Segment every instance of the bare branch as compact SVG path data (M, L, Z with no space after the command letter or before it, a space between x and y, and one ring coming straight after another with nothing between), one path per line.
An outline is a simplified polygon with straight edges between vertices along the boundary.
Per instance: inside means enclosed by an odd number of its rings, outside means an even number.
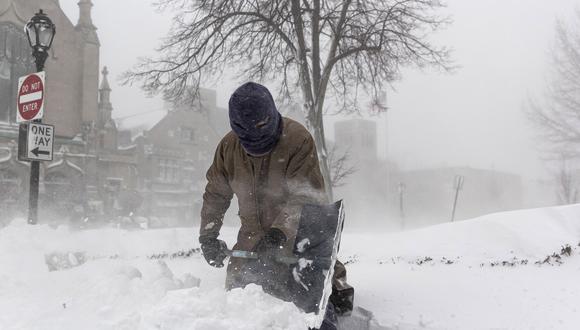
M580 34L579 30L572 30L561 21L556 24L556 41L552 56L552 72L550 82L546 90L545 103L541 104L533 99L528 100L526 107L528 116L539 130L539 135L542 139L541 146L544 152L557 156L552 158L559 158L562 153L568 158L580 158ZM580 11L578 17L580 23Z
M336 145L332 145L329 150L328 154L328 158L329 166L331 174L332 186L335 188L344 186L347 182L346 183L346 179L357 171L355 167L351 165L350 157L350 153L348 150L344 152L340 152Z
M142 59L135 69L126 73L123 78L126 84L140 83L143 89L151 93L162 91L167 98L178 98L189 89L197 89L202 81L219 79L225 70L234 70L241 80L275 81L279 87L279 96L283 99L296 98L295 91L300 90L308 127L313 134L317 146L328 193L332 194L328 155L325 143L323 115L326 101L331 98L335 111L360 112L359 96L363 91L375 100L385 85L399 78L402 66L434 66L448 71L451 67L448 49L430 44L430 35L449 22L447 18L438 16L437 11L445 5L439 0L157 0L158 9L176 11L172 28L159 49L159 57Z
M558 184L557 189L557 193L558 201L562 204L573 204L578 202L578 182L577 173L573 173L573 172L569 165L570 162L565 155L561 155L560 167L556 175L556 181Z

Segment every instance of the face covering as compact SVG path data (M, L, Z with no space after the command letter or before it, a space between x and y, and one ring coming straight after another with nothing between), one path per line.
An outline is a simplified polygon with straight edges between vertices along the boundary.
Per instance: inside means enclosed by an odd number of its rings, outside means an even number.
M272 151L279 139L282 131L282 118L276 107L272 96L266 87L253 82L248 82L239 87L231 96L229 102L229 111L230 125L232 129L238 137L241 144L248 154L255 156L263 155Z

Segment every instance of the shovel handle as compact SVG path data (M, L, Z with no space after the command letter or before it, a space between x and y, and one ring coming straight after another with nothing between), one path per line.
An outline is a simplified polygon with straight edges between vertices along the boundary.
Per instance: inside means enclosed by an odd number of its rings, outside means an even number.
M259 257L257 253L255 252L239 250L231 250L227 249L229 250L225 250L226 255L230 257L240 258L247 259L258 259Z
M225 250L226 255L230 257L240 258L245 259L255 259L253 260L259 259L259 254L256 252L247 251L239 250ZM299 258L295 256L287 257L289 256L276 256L275 259L278 262L285 264L290 265L298 263Z

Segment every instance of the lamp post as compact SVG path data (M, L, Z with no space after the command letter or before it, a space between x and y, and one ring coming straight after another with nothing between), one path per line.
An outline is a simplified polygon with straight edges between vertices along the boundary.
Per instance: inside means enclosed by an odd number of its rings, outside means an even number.
M45 62L48 57L48 52L52 45L56 31L55 26L48 16L40 9L38 13L36 13L26 25L25 30L30 45L33 50L32 54L35 59L37 70L39 72L43 70Z
M25 31L30 45L33 51L32 54L35 60L37 72L43 71L45 62L48 57L48 52L53 42L56 31L55 26L48 16L40 9L25 26ZM31 164L29 202L29 211L28 224L37 224L38 216L39 175L40 165L40 161L32 161ZM33 121L40 123L40 119Z

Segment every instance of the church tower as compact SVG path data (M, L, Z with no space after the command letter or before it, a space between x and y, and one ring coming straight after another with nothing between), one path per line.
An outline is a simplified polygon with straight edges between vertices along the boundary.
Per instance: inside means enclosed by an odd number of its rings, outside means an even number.
M106 65L101 72L102 76L101 84L99 90L99 101L98 105L99 109L99 114L98 127L104 127L105 124L112 120L112 112L113 108L110 99L111 90L110 85L108 81L108 76L109 72Z
M99 145L100 149L117 150L117 128L112 116L113 107L110 99L111 89L108 80L108 76L109 72L106 66L102 69L102 79L99 91L98 116L97 126L99 137Z
M97 95L99 76L99 57L100 43L96 31L97 30L92 21L91 12L93 5L91 0L81 0L78 2L79 10L79 17L78 22L75 28L81 35L83 40L82 47L81 65L82 77L81 85L82 101L81 107L82 111L82 118L84 123L96 122L98 113L97 104Z

